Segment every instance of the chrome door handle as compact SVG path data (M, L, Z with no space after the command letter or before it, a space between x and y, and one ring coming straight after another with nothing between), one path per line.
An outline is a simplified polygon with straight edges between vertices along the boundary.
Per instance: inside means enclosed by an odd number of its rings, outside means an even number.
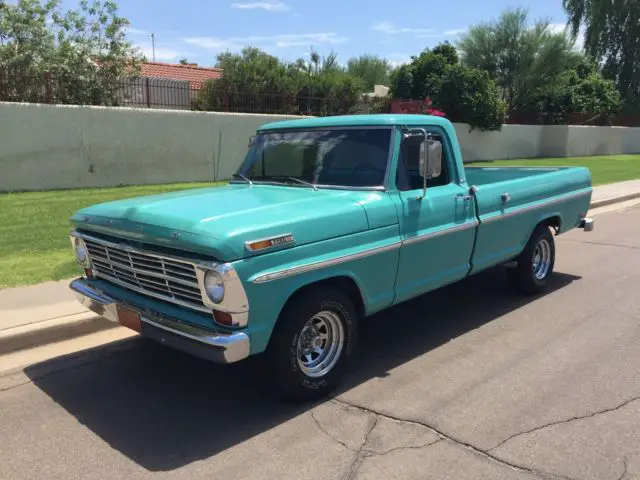
M502 202L506 202L510 201L511 198L509 193L505 193L501 194L501 200Z
M457 198L461 199L465 201L468 201L472 199L471 195L465 194L459 194L458 193Z

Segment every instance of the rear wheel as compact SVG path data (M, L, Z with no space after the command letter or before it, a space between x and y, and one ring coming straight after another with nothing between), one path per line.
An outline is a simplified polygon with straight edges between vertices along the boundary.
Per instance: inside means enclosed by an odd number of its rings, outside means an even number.
M355 349L357 332L357 314L348 296L337 290L329 288L320 288L315 291L297 297L286 307L279 318L267 351L267 360L271 373L271 380L281 394L292 400L308 400L324 396L335 389L342 377Z
M515 268L508 269L508 273L510 280L514 282L517 288L524 293L529 294L534 294L543 291L547 286L550 276L552 275L555 261L555 245L553 236L548 227L544 225L539 225L534 231L523 251L516 260L517 264Z

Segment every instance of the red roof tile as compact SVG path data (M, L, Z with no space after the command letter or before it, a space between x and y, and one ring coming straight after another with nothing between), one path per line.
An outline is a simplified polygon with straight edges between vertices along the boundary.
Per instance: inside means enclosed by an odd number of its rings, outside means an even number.
M203 67L199 67L195 64L189 64L185 65L156 62L144 62L141 66L140 77L165 78L179 80L187 80L191 82L191 88L201 88L204 82L208 80L218 79L222 77L222 69Z

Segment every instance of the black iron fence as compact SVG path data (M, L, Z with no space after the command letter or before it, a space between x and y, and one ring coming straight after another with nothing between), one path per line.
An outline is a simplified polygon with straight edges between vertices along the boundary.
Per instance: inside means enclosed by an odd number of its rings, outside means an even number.
M247 92L223 90L216 87L214 82L195 82L162 78L134 77L115 79L95 77L85 78L48 74L41 76L17 75L0 73L0 101L53 104L94 105L117 107L126 107L247 113L326 116L353 113L382 113L390 111L390 102L385 98L363 96L325 97L314 95L312 91L302 93L277 93Z
M321 116L348 114L393 113L425 113L424 100L403 100L363 95L345 95L341 97L328 97L317 95L310 88L294 93L245 92L218 88L215 81L198 82L183 80L143 77L112 78L97 76L86 78L77 76L46 74L37 76L9 74L0 70L0 101L53 104L90 105L163 109L248 113ZM505 123L537 125L552 124L589 125L640 126L640 114L626 113L612 116L589 113L571 113L560 119L547 119L538 112L516 112L505 118Z

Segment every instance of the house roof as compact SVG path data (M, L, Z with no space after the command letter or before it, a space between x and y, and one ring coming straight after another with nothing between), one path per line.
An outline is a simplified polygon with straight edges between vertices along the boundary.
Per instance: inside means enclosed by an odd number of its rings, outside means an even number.
M162 78L191 81L191 88L200 88L208 80L218 79L222 77L222 69L205 67L200 67L195 64L185 64L187 65L156 62L144 62L141 66L140 77Z

